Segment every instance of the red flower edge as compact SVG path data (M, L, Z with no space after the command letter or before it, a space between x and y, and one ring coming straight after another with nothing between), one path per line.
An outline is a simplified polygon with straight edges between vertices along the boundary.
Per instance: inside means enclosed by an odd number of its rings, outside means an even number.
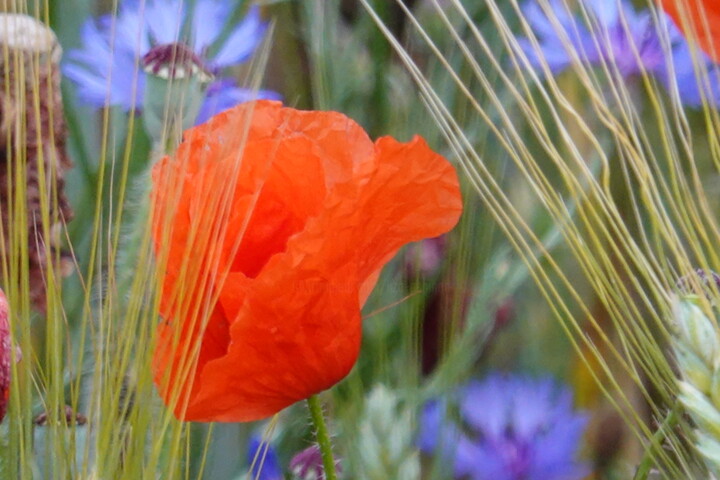
M716 0L660 0L663 9L668 13L679 28L684 31L686 37L696 40L701 48L716 62L720 63L720 1ZM693 29L688 32L688 28Z
M264 418L335 384L347 375L357 359L361 337L361 309L385 265L405 243L445 234L457 223L462 207L457 175L448 160L433 152L419 136L404 144L385 136L373 144L358 124L339 113L295 110L267 100L240 105L187 132L176 154L159 162L153 169L153 237L161 271L161 322L154 359L154 377L161 395L180 419L202 421L249 421Z

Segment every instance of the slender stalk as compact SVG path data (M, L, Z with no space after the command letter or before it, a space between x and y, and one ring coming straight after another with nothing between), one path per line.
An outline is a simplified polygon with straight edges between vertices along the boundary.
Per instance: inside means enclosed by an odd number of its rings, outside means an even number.
M306 400L310 411L311 419L316 431L316 437L320 450L323 462L325 476L325 480L337 480L335 465L335 461L332 452L332 446L324 418L321 405L317 395L312 395Z
M672 409L662 423L650 440L650 444L645 452L641 461L632 480L646 480L649 476L656 459L658 450L662 448L663 442L668 435L668 431L675 427L679 419L680 404L676 402Z

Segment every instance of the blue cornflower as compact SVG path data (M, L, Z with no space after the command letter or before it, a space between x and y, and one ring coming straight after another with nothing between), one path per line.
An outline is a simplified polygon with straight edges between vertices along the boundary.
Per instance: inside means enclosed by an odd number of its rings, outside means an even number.
M569 11L565 0L548 0L549 10L541 7L537 0L527 0L523 6L523 15L536 36L539 46L538 52L527 37L518 37L518 43L534 68L540 68L545 61L553 74L561 73L576 59L593 66L606 65L625 77L637 75L644 71L657 77L667 88L676 85L682 103L690 108L702 105L701 86L705 85L706 96L713 103L720 103L720 86L717 80L720 70L703 52L698 52L698 57L710 74L708 78L700 78L693 62L689 44L664 12L658 12L657 22L649 10L636 11L628 0L580 0L588 17L587 21L580 12ZM666 52L659 29L667 29L670 52Z
M589 473L588 467L576 458L583 433L588 420L586 416L573 410L571 392L548 379L534 379L521 376L507 376L492 374L481 382L473 381L451 395L454 409L445 401L433 401L426 406L422 416L419 446L422 451L439 455L442 460L451 466L455 478L468 478L472 480L513 480L532 479L555 480L578 480Z
M262 442L261 438L257 435L253 435L250 439L247 455L247 460L250 467L248 478L254 480L283 480L284 477L277 453L271 445Z
M637 12L631 4L624 0L581 0L589 19L589 24L581 14L568 11L566 0L550 0L549 5L552 12L549 17L536 0L528 0L523 7L523 14L535 34L539 43L541 53L553 73L559 73L570 65L573 60L572 51L583 61L591 65L614 65L624 77L640 73L642 68L648 72L657 72L665 69L665 55L657 28L649 11ZM528 38L518 38L521 47L534 67L540 67L543 63Z
M186 45L202 62L205 69L216 76L215 82L210 85L198 119L202 120L219 111L251 98L279 98L278 93L267 91L254 92L237 87L230 79L217 77L226 67L246 62L264 37L268 25L262 21L258 6L251 7L245 18L220 39L225 23L232 12L233 2L221 0L197 0L191 12L184 0L125 0L119 7L117 16L105 15L96 20L90 19L83 25L81 33L83 48L68 52L69 61L63 67L64 74L76 84L79 97L84 102L97 107L115 105L127 110L142 107L146 76L140 61L153 47L178 43Z
M692 48L686 39L675 25L669 22L669 37L673 45L672 56L672 72L668 66L668 69L660 73L659 78L669 91L676 86L681 102L686 106L696 108L703 105L703 94L708 102L716 106L720 104L720 66L713 62L709 56L700 50L693 52ZM707 73L706 75L696 63L700 63ZM693 60L693 53L697 57Z

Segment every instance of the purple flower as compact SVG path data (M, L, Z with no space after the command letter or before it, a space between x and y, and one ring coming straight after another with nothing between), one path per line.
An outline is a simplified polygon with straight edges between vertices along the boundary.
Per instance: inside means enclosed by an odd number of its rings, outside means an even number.
M203 123L216 113L223 111L243 102L259 99L282 100L282 96L276 92L269 90L254 90L242 88L237 85L234 79L228 78L224 78L214 82L208 87L205 100L198 114L197 123Z
M566 2L562 0L550 0L551 11L548 16L537 0L529 0L524 5L523 14L538 40L541 54L553 73L559 73L570 65L574 60L573 51L578 59L592 65L601 65L605 63L610 67L615 66L623 76L638 74L643 69L649 72L655 72L664 69L665 57L661 42L651 14L647 11L637 12L631 4L624 0L585 0L581 2L591 22L586 22L582 14L568 11ZM534 67L540 67L543 63L528 38L518 38L520 45Z
M313 445L296 454L291 460L290 465L290 470L297 480L325 480L325 475L322 455L318 445ZM336 474L341 475L342 471L340 461L335 459Z
M247 61L264 37L268 25L262 21L258 6L251 7L244 19L221 38L226 21L231 15L234 3L221 0L197 0L191 10L185 0L126 0L119 6L117 16L105 15L96 20L90 19L83 25L81 33L83 48L69 52L69 60L63 67L64 74L76 84L79 97L84 102L97 107L116 105L126 110L139 109L143 103L145 78L140 59L155 46L177 43L186 45L200 58L211 73L217 75L225 68ZM198 119L205 119L221 110L251 98L278 98L278 94L262 90L258 92L239 88L226 78L218 78L209 88Z
M284 477L277 454L274 449L267 443L263 443L259 436L253 435L250 439L247 456L248 465L250 465L248 478L254 480L283 480Z
M549 0L550 9L543 9L536 0L529 0L524 3L523 14L539 43L539 52L532 44L529 38L523 37L518 38L519 45L534 68L541 68L545 62L554 74L560 73L577 60L592 66L605 66L625 77L639 75L644 71L657 77L669 89L676 87L681 100L686 106L695 107L702 105L701 87L714 104L720 96L720 87L717 82L718 68L703 54L699 52L699 59L710 71L709 78L704 78L696 72L688 44L667 15L662 12L657 13L659 20L655 21L650 10L637 11L628 0L584 0L580 2L587 14L587 20L582 13L583 9L573 12L569 11L565 0ZM666 54L660 30L667 30L670 50Z
M696 108L703 106L703 95L711 105L720 106L720 67L712 61L708 55L699 50L693 52L689 43L679 30L672 22L668 22L669 35L673 44L672 57L672 70L669 68L660 73L660 81L671 91L676 89L682 103L689 107ZM697 58L693 59L694 52Z
M439 401L430 402L423 412L419 443L420 449L427 453L433 453L452 466L455 478L466 477L473 480L515 480L532 479L555 480L579 480L589 473L588 467L576 458L587 420L586 416L573 410L571 392L548 379L533 379L521 376L506 376L494 373L481 382L473 381L453 394L454 405Z
M412 278L417 276L430 277L437 273L440 268L448 247L447 237L444 235L438 237L427 239L411 244L406 251L405 262L405 270L408 277Z

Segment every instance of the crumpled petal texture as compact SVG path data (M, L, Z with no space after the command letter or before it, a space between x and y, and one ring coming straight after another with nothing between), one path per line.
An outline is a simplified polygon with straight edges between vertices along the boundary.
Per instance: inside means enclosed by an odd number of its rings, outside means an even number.
M696 39L699 45L715 62L720 63L720 1L716 0L661 0L662 7L673 19L676 24L685 32L686 37ZM694 28L694 33L688 33L686 27Z
M462 207L457 175L448 161L431 150L420 136L404 144L385 136L373 144L361 127L340 113L294 110L268 100L239 105L188 131L176 154L159 162L153 170L153 237L162 275L161 322L154 360L155 381L164 400L173 407L177 418L198 421L250 421L268 417L286 407L334 385L348 374L358 357L361 337L361 308L373 288L381 270L404 244L444 234L457 223Z

